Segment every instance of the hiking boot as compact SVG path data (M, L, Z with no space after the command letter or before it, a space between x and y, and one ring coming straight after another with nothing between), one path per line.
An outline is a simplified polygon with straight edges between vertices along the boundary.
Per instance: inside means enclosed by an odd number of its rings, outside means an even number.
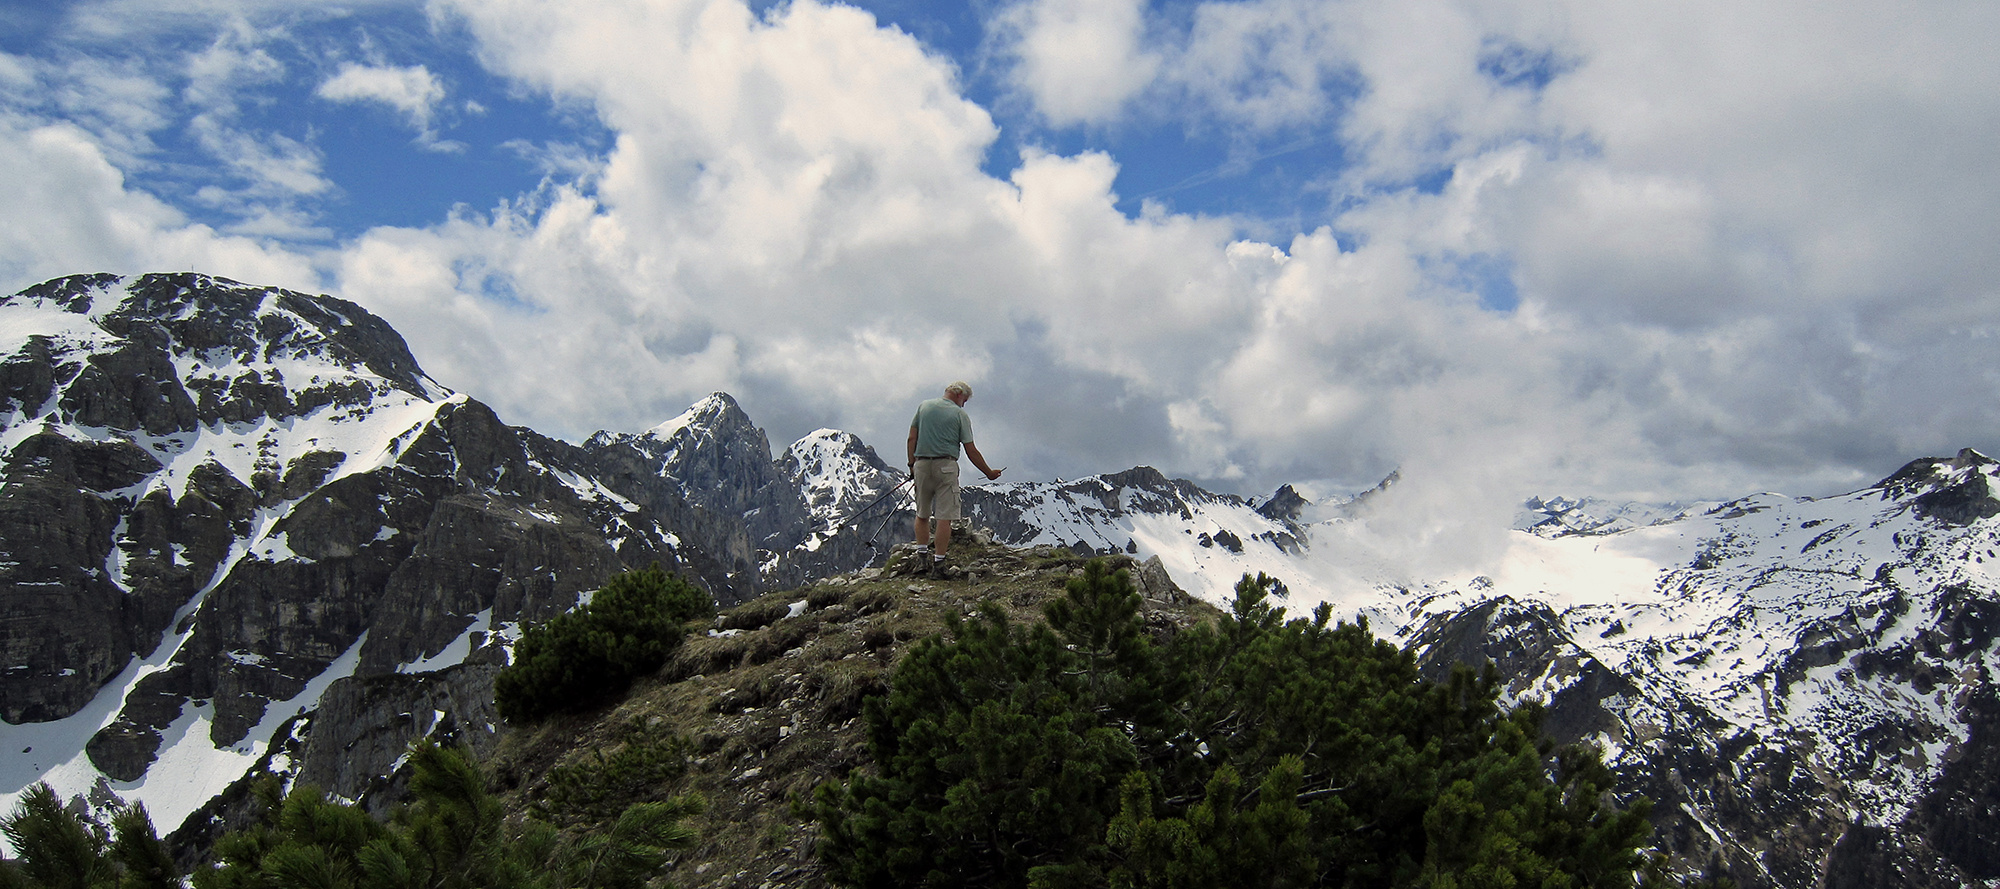
M928 575L933 556L928 546L911 546L889 572L913 576L923 576Z

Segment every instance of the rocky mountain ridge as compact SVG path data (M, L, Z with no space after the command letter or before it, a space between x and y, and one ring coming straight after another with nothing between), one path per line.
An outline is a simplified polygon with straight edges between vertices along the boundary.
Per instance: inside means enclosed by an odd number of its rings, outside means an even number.
M1491 659L1509 679L1509 694L1546 705L1555 741L1593 740L1607 749L1623 790L1655 798L1660 841L1690 865L1727 873L1745 886L1981 886L1999 877L1991 759L2000 592L1987 562L2000 547L1991 482L2000 465L1975 451L1922 460L1861 491L1817 500L1766 495L1676 512L1647 526L1555 534L1523 547L1522 557L1545 560L1502 577L1477 576L1344 603L1413 648L1440 672L1449 662Z
M140 797L169 826L219 792L263 754L281 725L319 703L344 677L428 672L454 663L504 661L505 644L522 622L547 619L615 571L656 561L696 577L727 602L755 594L756 574L742 522L719 518L665 485L625 484L599 470L615 449L586 450L501 423L491 410L426 378L392 328L351 303L189 274L60 278L0 301L0 420L0 541L0 607L8 617L0 636L0 711L11 746L0 784L10 794L44 777L75 793Z
M361 799L385 788L407 742L434 733L494 750L491 680L523 625L568 608L612 572L656 561L697 579L727 605L880 566L909 529L901 473L852 434L820 429L778 454L733 399L719 392L644 434L601 433L576 446L504 424L486 407L427 378L390 327L351 303L195 275L90 276L54 280L0 301L0 654L0 804L44 778L68 796L142 798L165 828L187 819L190 837L231 819L237 777L267 767ZM2000 548L1994 461L1966 452L1915 462L1869 489L1819 500L1764 494L1725 503L1643 505L1544 497L1524 503L1505 555L1483 573L1354 588L1337 545L1341 523L1366 520L1367 494L1343 512L1284 488L1263 502L1210 492L1145 467L1069 481L979 484L967 489L966 512L999 545L1149 559L1196 598L1221 603L1244 571L1279 576L1296 614L1323 600L1416 651L1435 672L1458 660L1496 662L1514 699L1545 705L1552 736L1604 745L1627 793L1654 797L1658 839L1686 871L1713 869L1749 886L1970 886L2000 879L1993 748L2000 595L1986 564Z

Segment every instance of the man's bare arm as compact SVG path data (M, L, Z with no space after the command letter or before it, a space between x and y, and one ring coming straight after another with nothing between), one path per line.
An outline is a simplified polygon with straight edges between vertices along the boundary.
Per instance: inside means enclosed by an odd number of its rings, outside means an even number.
M969 460L990 480L998 479L1004 470L994 470L990 468L976 446L971 442L964 442L964 450Z
M906 465L913 467L915 460L915 451L918 439L918 429L913 425L910 429L906 442Z

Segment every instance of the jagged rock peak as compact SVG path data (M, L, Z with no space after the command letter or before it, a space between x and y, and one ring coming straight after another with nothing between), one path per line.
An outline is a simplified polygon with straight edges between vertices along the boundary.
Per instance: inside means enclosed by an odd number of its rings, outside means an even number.
M806 435L790 446L780 459L780 463L791 478L803 480L823 475L851 461L879 471L891 471L892 467L882 459L874 448L852 433L829 428L821 428Z
M681 414L638 435L600 432L586 441L584 449L603 457L621 450L640 455L645 473L679 485L691 503L719 515L742 516L753 544L773 552L790 548L806 536L808 515L802 495L773 458L768 438L728 393L715 392L700 399Z
M1971 448L1966 448L1949 458L1930 457L1912 461L1877 484L1887 498L1908 499L1919 515L1950 524L1963 525L2000 515L2000 499L1995 499L1992 478L2000 468L2000 463Z
M175 272L124 277L107 273L68 276L47 281L0 299L0 305L22 310L55 309L88 319L87 323L105 336L93 336L89 329L66 324L62 333L100 345L124 339L134 345L209 364L264 364L288 358L310 358L372 374L411 394L430 400L450 394L424 375L403 339L389 324L355 303L325 295L315 296L274 287L261 287L199 273Z
M1115 488L1134 488L1152 490L1171 486L1172 482L1162 473L1153 467L1141 465L1121 472L1104 474L1097 477L1105 484Z
M765 462L771 461L768 439L730 394L714 392L697 401L680 414L638 434L599 431L586 441L585 448L596 449L619 445L632 446L656 460L662 475L688 481L683 464L693 461L714 463L724 452L733 455L747 447Z
M1298 522L1303 510L1312 503L1298 493L1289 483L1280 487L1271 498L1255 509L1259 514L1274 521L1287 522Z
M700 399L680 414L639 434L598 432L586 440L585 448L596 449L621 445L633 447L657 461L660 474L692 484L690 473L741 472L746 466L728 467L729 463L761 463L753 475L776 474L767 435L755 425L732 396L723 392L714 392Z
M732 396L723 392L714 392L697 401L681 414L646 431L642 436L667 441L690 436L713 437L719 432L754 425Z

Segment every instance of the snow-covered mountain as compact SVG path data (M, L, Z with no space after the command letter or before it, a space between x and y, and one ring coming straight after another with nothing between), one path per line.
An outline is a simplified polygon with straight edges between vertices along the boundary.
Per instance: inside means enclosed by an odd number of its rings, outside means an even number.
M1323 602L1412 649L1435 677L1457 663L1497 665L1509 700L1542 704L1550 734L1560 742L1589 741L1604 747L1626 794L1655 800L1656 840L1683 872L1727 874L1745 886L1994 886L2000 867L2000 696L1994 679L2000 638L2000 500L1993 497L2000 464L1969 450L1952 457L1917 460L1874 487L1818 500L1763 493L1731 502L1628 504L1550 497L1523 503L1504 551L1479 573L1356 586L1340 527L1366 514L1358 502L1315 510L1288 487L1261 504L1203 490L1145 468L1064 482L984 483L967 488L966 513L1004 542L1159 557L1179 584L1212 602L1225 602L1242 573L1264 571L1281 579L1295 615ZM882 467L819 459L808 477L827 503L864 504L900 478ZM889 525L891 540L906 535L904 513ZM1309 511L1336 517L1308 523Z
M1609 534L1688 517L1708 511L1718 504L1711 502L1621 503L1595 498L1533 497L1523 503L1511 527L1546 538L1553 538L1577 534Z
M165 829L182 822L288 739L302 771L338 792L356 795L418 732L461 727L476 746L491 738L490 679L520 623L564 611L612 572L657 561L698 578L727 600L755 592L754 566L731 546L744 535L741 520L717 520L673 492L600 480L601 455L502 424L489 409L426 378L390 326L351 303L189 274L65 277L0 300L0 674L0 807L36 779L101 802L114 794L143 801ZM288 723L333 701L354 712L313 732ZM383 737L376 756L354 755L351 744L372 731Z
M961 497L964 515L971 524L993 531L995 541L1013 546L1058 545L1080 553L1128 553L1158 557L1182 586L1215 602L1227 599L1241 574L1271 568L1274 560L1298 556L1304 527L1297 519L1297 506L1304 503L1288 486L1262 507L1235 495L1211 493L1186 480L1169 479L1153 468L1141 466L1121 472L1056 482L968 482ZM909 539L914 516L909 488L889 493L907 477L881 460L873 450L848 433L822 429L791 446L782 462L810 503L819 530L801 548L824 548L836 528L843 542L857 534L876 547L860 552L885 555L888 545Z
M1661 804L1655 817L1667 846L1693 865L1713 862L1746 886L1987 885L2000 876L2000 783L1994 779L1996 637L2000 637L2000 501L1992 497L1998 464L1974 451L1916 461L1874 486L1838 497L1804 499L1765 494L1699 508L1656 510L1644 526L1519 537L1492 574L1441 579L1414 589L1382 589L1338 603L1413 647L1436 665L1485 658L1501 665L1510 695L1548 706L1549 727L1558 740L1592 739L1606 748L1626 792L1643 792Z
M93 802L142 799L161 824L193 843L235 807L246 770L268 767L358 798L378 791L413 737L448 733L479 747L492 742L491 681L521 625L569 607L612 572L656 561L695 578L725 602L876 564L911 529L904 475L853 434L820 429L777 454L735 400L720 392L642 434L601 433L576 446L503 424L486 407L427 378L392 329L352 303L184 274L60 278L0 301L0 808L36 779ZM1287 486L1261 502L1211 492L1144 467L1068 481L976 483L966 490L967 516L1002 542L1157 557L1183 589L1220 604L1246 571L1275 575L1294 614L1323 601L1409 647L1435 676L1459 662L1496 664L1511 700L1541 702L1553 737L1603 744L1627 794L1652 797L1659 842L1685 871L1711 868L1749 886L1970 886L2000 882L2000 698L1995 692L2000 515L1993 460L1969 452L1916 462L1875 486L1840 497L1805 499L1763 494L1725 503L1624 504L1553 497L1524 502L1499 553L1478 569L1369 582L1348 542L1380 489L1343 504L1311 504Z

